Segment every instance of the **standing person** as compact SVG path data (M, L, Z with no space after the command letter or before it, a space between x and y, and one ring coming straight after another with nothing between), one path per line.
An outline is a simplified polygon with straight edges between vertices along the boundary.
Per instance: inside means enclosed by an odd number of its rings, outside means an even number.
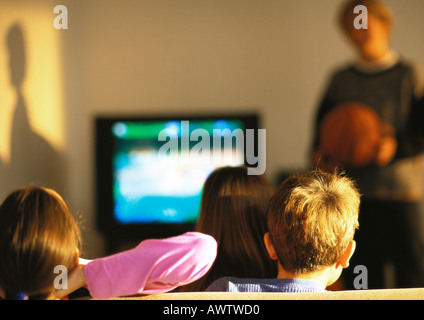
M181 291L203 291L215 280L224 276L234 276L244 278L252 277L265 278L275 277L277 273L277 265L268 255L263 240L263 236L267 232L266 211L268 204L273 192L272 188L265 177L261 175L248 175L246 166L239 167L221 167L212 172L205 182L201 202L201 210L196 228L198 232L210 235L216 239L218 244L217 258L208 273L200 279L186 286L181 287Z
M361 167L347 169L348 173L356 180L362 195L360 229L357 234L358 249L351 263L366 266L368 271L368 283L370 288L401 287L424 286L424 246L422 237L420 203L422 196L422 150L412 128L412 107L421 95L423 88L417 68L390 47L390 39L393 26L393 16L389 8L380 0L348 0L340 7L339 24L344 34L356 52L356 60L351 64L336 71L332 75L317 112L313 151L314 166L320 166L325 159L320 155L319 144L320 139L319 132L320 124L327 114L337 106L344 103L361 103L370 107L378 114L382 121L392 127L397 143L396 153L392 161L384 165L373 164ZM354 9L359 5L367 7L367 29L356 29L354 22L358 15ZM354 275L346 272L343 285L351 289Z

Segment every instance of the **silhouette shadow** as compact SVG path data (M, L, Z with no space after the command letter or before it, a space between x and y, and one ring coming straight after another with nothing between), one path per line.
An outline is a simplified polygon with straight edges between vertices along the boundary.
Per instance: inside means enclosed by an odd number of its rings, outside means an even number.
M64 192L66 167L64 155L53 147L42 137L32 130L28 116L27 109L27 105L21 89L25 78L26 64L26 56L24 36L22 29L18 24L14 24L9 30L7 34L7 47L9 55L9 59L10 81L16 92L16 103L14 109L12 122L11 143L10 164L0 164L0 190L3 195L8 194L12 189L26 185L40 185L52 188L56 190L60 193Z

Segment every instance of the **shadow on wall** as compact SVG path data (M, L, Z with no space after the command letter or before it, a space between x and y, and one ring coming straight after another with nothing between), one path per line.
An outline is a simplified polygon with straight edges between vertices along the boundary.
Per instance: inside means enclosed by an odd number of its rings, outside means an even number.
M64 155L57 151L42 137L32 130L27 111L27 105L24 97L22 93L22 85L25 79L26 67L26 56L24 36L21 28L18 24L14 24L9 30L6 37L7 47L9 58L9 64L10 80L13 87L16 92L16 101L13 112L11 139L10 162L7 164L0 159L0 192L3 197L13 189L28 184L47 186L54 189L61 193L64 191L66 168Z

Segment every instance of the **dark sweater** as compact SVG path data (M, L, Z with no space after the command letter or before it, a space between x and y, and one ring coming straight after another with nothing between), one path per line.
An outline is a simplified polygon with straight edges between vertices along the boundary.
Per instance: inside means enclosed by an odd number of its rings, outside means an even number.
M373 108L384 122L389 124L394 128L398 144L397 154L392 162L385 167L371 166L347 171L357 182L361 193L370 198L412 201L418 201L422 193L422 160L419 156L423 150L423 146L419 144L412 124L412 108L417 99L418 83L415 67L399 59L395 64L385 69L372 72L367 72L359 69L353 65L348 66L335 72L332 76L317 113L315 126L314 149L317 145L319 140L319 125L324 116L331 110L343 102L361 102Z

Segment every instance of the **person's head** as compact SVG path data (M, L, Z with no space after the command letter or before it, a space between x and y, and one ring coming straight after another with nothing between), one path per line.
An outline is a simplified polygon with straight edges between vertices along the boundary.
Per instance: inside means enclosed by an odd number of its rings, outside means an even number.
M11 82L12 85L20 90L25 77L26 57L25 44L23 32L21 26L15 23L8 32L7 37L7 46L9 53L9 63Z
M394 22L393 14L389 8L380 0L347 0L341 7L338 18L338 22L344 33L355 48L359 56L364 59L371 61L379 59L387 53L389 48L390 37ZM357 28L355 25L355 19L359 19L360 11L354 11L356 6L364 6L367 10L367 28Z
M286 272L297 277L323 270L330 267L336 267L336 273L332 279L332 283L339 277L342 269L347 267L355 246L353 238L355 231L358 227L358 220L360 196L352 180L347 177L337 173L327 173L318 170L292 176L286 179L277 189L270 201L268 211L268 226L269 232L265 237L265 242L272 258L277 259L280 267Z
M19 188L8 195L0 207L0 289L7 299L13 299L18 295L24 294L30 299L48 299L54 291L54 278L59 275L54 273L55 266L65 266L69 273L78 265L78 249L80 241L80 231L75 219L62 198L53 190L41 187L31 187Z
M204 183L201 202L201 209L196 230L212 236L218 241L218 252L216 260L208 274L190 287L196 291L205 289L211 282L222 276L253 277L275 277L277 273L276 263L268 257L263 241L263 237L267 230L266 223L266 209L273 190L266 178L261 175L248 175L246 167L221 167L212 172Z

